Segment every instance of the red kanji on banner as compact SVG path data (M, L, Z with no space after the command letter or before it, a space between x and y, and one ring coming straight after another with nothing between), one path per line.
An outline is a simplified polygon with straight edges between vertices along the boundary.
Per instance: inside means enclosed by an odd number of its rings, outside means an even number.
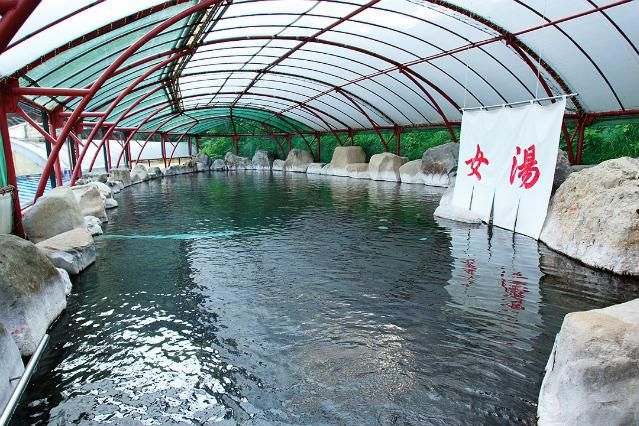
M520 187L523 187L528 190L536 184L540 176L540 171L538 167L536 167L537 163L535 156L535 146L534 144L523 150L523 159L522 163L518 165L518 157L521 153L521 149L518 145L516 148L516 155L513 156L513 159L510 176L510 184L512 185L516 177L522 181Z
M466 164L470 166L471 172L467 176L476 176L478 180L481 180L481 175L478 170L482 163L488 165L489 163L488 159L484 155L480 148L479 144L477 144L476 154L475 154L474 158L471 158L465 161L465 165Z

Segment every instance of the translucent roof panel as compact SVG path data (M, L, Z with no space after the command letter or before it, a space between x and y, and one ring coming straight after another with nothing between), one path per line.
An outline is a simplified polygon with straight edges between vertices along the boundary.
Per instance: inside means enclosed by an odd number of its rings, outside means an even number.
M107 121L134 128L204 132L209 128L221 128L242 110L244 125L262 129L262 122L284 124L288 119L301 129L322 131L399 126L429 126L462 119L460 108L507 103L554 95L578 93L567 105L572 117L581 114L639 114L639 1L591 0L534 1L530 0L369 0L246 0L227 2L208 0L75 1L43 0L0 56L0 71L6 78L17 77L21 86L89 88L120 57L124 64L99 87L88 104L88 111L110 111ZM81 99L30 95L28 100L50 111L57 107L73 111ZM131 45L171 18L172 25L152 37L130 57L121 57Z

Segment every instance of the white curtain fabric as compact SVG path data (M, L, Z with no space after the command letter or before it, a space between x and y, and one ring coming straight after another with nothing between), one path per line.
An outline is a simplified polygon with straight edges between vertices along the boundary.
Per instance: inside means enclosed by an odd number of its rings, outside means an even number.
M502 108L490 111L482 110L467 111L463 114L457 179L453 197L453 205L478 213L486 223L492 221L494 225L538 239L545 219L553 182L562 120L566 104L565 98L547 106L531 104L514 108Z

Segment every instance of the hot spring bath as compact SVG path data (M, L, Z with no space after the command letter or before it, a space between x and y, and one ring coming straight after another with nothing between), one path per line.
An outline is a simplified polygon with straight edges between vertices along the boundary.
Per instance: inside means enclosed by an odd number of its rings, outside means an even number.
M566 313L606 306L639 297L639 282L589 269L545 248L532 239L487 226L469 226L432 218L442 191L423 186L308 175L242 172L177 176L135 185L116 196L121 207L111 213L104 237L97 238L98 262L76 278L68 308L51 330L52 341L14 419L14 425L30 422L59 424L100 422L158 424L263 423L306 424L387 424L534 423L539 388L552 343Z

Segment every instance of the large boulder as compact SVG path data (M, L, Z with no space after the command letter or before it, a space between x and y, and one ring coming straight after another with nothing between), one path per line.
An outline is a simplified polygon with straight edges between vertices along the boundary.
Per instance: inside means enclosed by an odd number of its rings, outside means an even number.
M250 159L236 155L228 151L225 156L224 161L226 165L228 170L241 170L252 169L253 165Z
M182 169L182 173L194 173L198 171L199 171L197 161L194 159L190 159L181 165Z
M93 182L97 182L106 183L108 179L108 175L105 173L84 173L82 177L76 181L77 186L78 185L82 185Z
M66 270L69 274L76 275L96 261L96 251L94 241L92 235L86 230L79 227L38 243L37 246L49 259L56 267Z
M31 355L51 324L66 307L66 295L71 285L68 274L63 269L57 269L41 251L32 243L12 235L0 235L0 302L0 321L10 333L21 352L25 356Z
M605 308L582 312L576 312L566 315L549 358L540 391L538 405L538 425L639 425L639 298L629 302Z
M117 194L121 192L121 191L124 187L124 184L120 181L115 180L111 178L109 178L106 184L111 188L113 194Z
M450 178L456 175L459 155L459 143L450 142L446 144L441 145L431 148L424 152L422 159L422 172L425 176L424 183L433 186L448 186Z
M410 161L401 166L399 170L402 183L406 183L425 184L425 176L422 171L422 160L413 160L415 161Z
M406 163L407 159L388 152L376 154L371 157L368 168L369 173L371 180L391 181L398 182L401 180L399 171L400 167Z
M552 249L579 260L588 265L622 274L639 275L639 158L622 157L618 159L606 161L594 167L570 174L551 199L545 223L539 238Z
M331 162L331 168L327 170L328 174L339 176L348 176L348 172L346 170L347 165L352 164L361 164L366 163L366 154L362 147L358 146L337 146L334 151Z
M469 210L452 205L452 202L455 184L455 180L453 177L448 188L444 193L437 208L434 212L434 216L437 217L464 223L475 224L481 224L482 220L478 214Z
M106 212L106 199L100 191L100 189L92 183L85 185L71 187L74 195L79 204L82 216L93 216L97 217L104 222L108 222L108 218ZM50 192L54 192L58 190L58 188L56 188Z
M558 152L555 171L553 184L552 191L556 191L565 181L571 172L571 167L567 153L559 148Z
M113 197L113 190L107 185L101 182L96 181L89 184L98 188L105 202L105 209L110 209L118 207L118 203Z
M121 168L114 168L110 170L109 175L109 179L113 181L117 181L121 182L124 187L131 185L131 174L128 168L125 167Z
M157 166L153 166L148 169L147 175L147 179L155 179L163 176L162 170Z
M183 173L182 167L179 165L174 165L167 167L163 172L163 176L171 176L178 175Z
M39 198L35 204L24 213L23 220L23 225L26 233L30 240L36 243L83 225L84 218L77 200L72 190L67 187L58 187Z
M212 164L212 160L210 158L207 154L203 152L200 152L196 155L195 160L198 165L198 170L200 170L200 164L202 168L202 170L208 170Z
M147 176L148 172L147 168L144 164L138 163L131 169L130 176L131 184L139 183L147 180Z
M369 163L351 163L346 165L345 171L347 176L352 178L359 179L370 179L369 167Z
M225 161L221 159L216 159L212 164L210 167L211 172L212 171L226 171L227 167Z
M307 174L321 174L322 169L325 165L325 163L311 163L310 165L309 163L307 170Z
M24 371L24 367L20 352L14 341L9 333L5 328L1 322L0 324L0 409L4 408L11 396L19 381L14 379L20 377Z
M279 171L284 171L285 161L280 159L275 159L272 166L272 170Z
M259 170L272 170L273 161L275 160L275 155L273 152L264 150L256 150L256 151L252 159L252 164L254 169Z
M284 170L288 172L297 172L306 173L309 164L313 163L314 161L313 155L307 151L299 149L291 149L288 154L284 166Z

